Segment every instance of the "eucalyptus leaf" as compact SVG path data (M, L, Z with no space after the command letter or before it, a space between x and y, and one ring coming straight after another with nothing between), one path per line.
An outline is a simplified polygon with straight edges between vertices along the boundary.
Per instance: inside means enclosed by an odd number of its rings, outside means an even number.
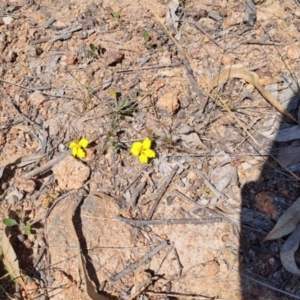
M286 270L295 275L300 276L300 270L296 264L294 255L297 250L299 246L300 240L300 225L298 225L296 229L288 238L282 247L280 254L280 258L282 263Z
M277 239L289 234L294 231L300 222L300 196L284 213L278 220L275 226L264 239L263 241L269 241L267 240Z

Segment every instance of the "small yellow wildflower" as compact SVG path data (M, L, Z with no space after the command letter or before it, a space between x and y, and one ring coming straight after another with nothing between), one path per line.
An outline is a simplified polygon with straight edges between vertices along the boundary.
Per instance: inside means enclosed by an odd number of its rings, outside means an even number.
M79 140L77 139L76 139L70 143L69 148L72 149L72 155L81 159L85 158L86 154L86 151L83 149L86 148L88 146L89 142L87 139L83 138Z
M149 158L155 158L156 153L155 152L155 151L151 149L150 150L152 141L148 138L147 138L142 142L134 142L132 145L131 149L131 153L136 156L139 156L139 159L142 164L147 164Z

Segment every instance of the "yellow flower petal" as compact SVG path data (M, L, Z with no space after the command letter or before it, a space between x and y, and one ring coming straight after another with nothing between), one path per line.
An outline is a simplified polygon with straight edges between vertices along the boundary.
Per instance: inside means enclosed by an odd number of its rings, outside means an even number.
M147 156L149 158L155 158L155 151L150 149L147 149L143 151L143 154Z
M148 138L146 138L143 142L143 149L150 149L151 145L151 140Z
M89 142L87 139L83 138L79 141L79 146L85 148L88 146Z
M72 141L69 145L69 149L70 147L71 149L78 146L76 145L79 144L75 141Z
M140 155L143 147L143 143L139 142L134 142L132 145L131 150L130 150L132 154L136 156Z
M85 158L86 154L84 150L82 148L78 148L77 153L77 157L81 159Z
M72 146L72 154L75 158L77 155L78 147L76 144L73 148Z
M142 154L139 156L140 163L141 162L143 164L147 164L148 162L148 157L146 155Z

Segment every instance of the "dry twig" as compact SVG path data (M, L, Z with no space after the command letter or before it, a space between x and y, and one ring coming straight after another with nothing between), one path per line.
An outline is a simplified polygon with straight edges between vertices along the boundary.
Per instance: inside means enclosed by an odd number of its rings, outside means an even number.
M188 22L193 25L205 35L216 45L222 49L224 49L224 47L213 38L210 35L201 25L200 23L196 22Z
M169 176L162 185L159 189L159 190L156 194L152 199L154 202L153 206L152 206L146 219L150 220L152 217L160 200L165 192L171 181L175 175L178 169L179 169L179 165L176 165Z
M218 217L214 218L192 219L172 219L152 220L139 220L127 218L121 216L117 216L117 219L124 222L128 223L137 227L141 227L147 225L149 226L154 225L163 225L184 224L195 224L193 225L212 223L218 222L222 222L222 218Z
M56 164L58 163L66 157L69 153L69 151L66 151L55 157L46 163L42 166L33 170L30 172L29 172L22 176L27 179L31 178L40 174L44 173L49 170Z
M55 97L57 98L62 97L68 99L73 99L74 97L60 95L50 94L43 92L43 90L49 89L53 88L51 86L37 87L28 87L12 82L5 80L0 78L0 82L3 82L11 85L18 86L18 87L32 91L40 91L43 95L51 97Z
M149 259L159 252L165 248L169 245L169 241L167 240L156 246L153 250L149 252L140 259L134 263L131 264L122 271L119 273L111 277L110 280L114 282L119 280L126 275L132 272L147 261Z
M172 64L167 64L159 65L147 66L135 69L129 69L117 70L116 73L120 73L135 72L145 70L154 69L163 68L172 67L176 67L180 65L179 63L174 63Z

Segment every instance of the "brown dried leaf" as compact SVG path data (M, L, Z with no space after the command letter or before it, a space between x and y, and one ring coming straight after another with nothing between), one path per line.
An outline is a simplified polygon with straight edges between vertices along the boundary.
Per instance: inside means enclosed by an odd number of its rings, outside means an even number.
M300 196L285 212L278 220L276 225L275 226L264 239L263 241L271 240L273 239L277 239L289 234L295 230L298 225L300 221Z
M88 299L95 300L109 300L109 297L106 296L102 294L97 293L93 282L89 277L86 267L86 261L84 256L81 252L80 255L80 267L84 275L86 296L87 294L88 298ZM72 231L73 238L77 238L76 239L78 245L78 248L80 248L80 244L77 233L76 232L76 228L74 227L73 218L73 214L75 211L79 203L79 201L77 201L73 203L70 203L67 211L66 218L67 223L70 227Z
M5 228L5 229L2 236L2 244L1 244L3 251L3 263L10 275L14 278L16 278L17 282L24 290L27 293L26 287L24 282L21 276L19 268L19 262L16 255L14 250L8 238L8 234L9 228Z
M96 291L96 289L92 280L91 281L87 272L85 260L85 259L82 253L81 256L81 266L84 273L85 283L86 294L88 295L89 299L94 300L109 300L109 297L106 296L102 294L98 294Z
M231 68L226 68L219 73L210 83L210 90L211 90L233 78L239 78L244 80L247 82L251 83L268 102L282 114L286 116L297 123L299 123L282 105L273 95L262 86L256 73L248 71L248 70L240 67L240 65L233 65L229 67Z
M288 238L282 247L280 254L280 258L282 263L285 268L285 269L291 273L299 276L300 274L300 270L297 266L295 260L294 254L297 250L299 246L300 240L300 225L298 225L296 229Z

